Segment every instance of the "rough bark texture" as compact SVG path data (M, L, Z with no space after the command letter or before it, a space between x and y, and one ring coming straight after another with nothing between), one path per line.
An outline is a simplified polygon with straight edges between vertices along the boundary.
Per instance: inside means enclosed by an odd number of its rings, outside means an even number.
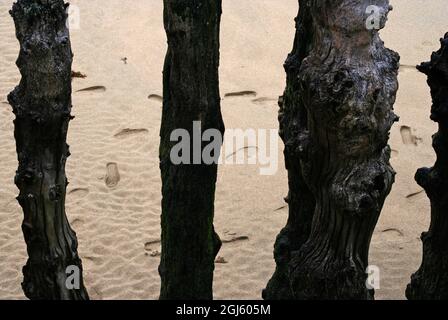
M77 253L77 241L75 233L70 227L65 211L66 184L65 165L69 150L66 139L69 122L71 118L71 73L72 55L68 30L66 26L66 6L62 0L19 0L13 6L11 13L15 21L17 37L20 43L20 53L17 61L22 77L20 84L8 97L15 116L15 135L19 166L15 178L15 182L20 191L18 200L24 211L24 219L22 227L27 247L29 258L23 269L24 279L22 286L26 296L31 299L89 299L82 280L82 268L81 261ZM69 290L66 285L67 275L66 270L67 266L78 266L81 272L80 290Z
M279 284L273 287L284 288L269 295L265 290L265 297L304 299L373 299L373 291L365 287L370 240L384 202L394 180L394 172L389 163L390 149L387 143L391 126L399 118L392 112L397 89L398 55L384 47L377 30L368 30L366 26L366 8L370 5L375 5L380 9L381 29L384 25L390 8L387 0L368 1L338 0L302 0L300 7L295 49L289 60L288 84L280 116L286 142L286 162L289 170L290 186L290 218L287 228L287 237L280 235L276 247L276 258L281 275ZM284 283L287 277L291 291L290 295ZM288 249L281 254L280 245Z
M274 249L274 255L277 267L274 274L263 293L263 298L269 300L282 300L294 298L290 286L288 274L288 267L292 252L297 250L307 241L310 231L315 205L314 197L305 182L302 173L302 165L300 161L301 139L307 131L307 112L300 98L298 77L300 68L303 60L309 53L312 38L311 17L306 1L299 0L299 13L296 19L296 31L293 48L284 65L287 76L287 84L283 95L279 100L280 111L279 112L280 134L285 146L284 153L286 167L288 174L289 191L286 199L289 209L289 215L287 224L277 237Z
M188 164L174 165L170 158L170 152L175 142L170 142L170 135L173 130L181 128L186 129L193 138L193 121L201 121L202 125L201 133L212 127L224 133L224 126L221 114L218 73L219 59L219 35L221 11L221 0L164 0L164 17L168 43L168 48L164 69L164 98L161 130L160 163L162 178L162 255L159 270L162 279L160 299L213 299L212 288L215 257L222 243L213 228L215 188L217 173L217 164Z
M437 155L437 160L433 168L423 168L418 170L415 177L418 184L424 188L431 202L431 224L428 232L422 234L423 248L423 259L420 269L412 276L411 281L407 288L406 295L409 300L420 299L443 300L448 299L448 32L441 41L441 49L433 54L430 62L423 63L416 68L427 75L432 97L431 119L439 124L439 130L433 137L433 146Z

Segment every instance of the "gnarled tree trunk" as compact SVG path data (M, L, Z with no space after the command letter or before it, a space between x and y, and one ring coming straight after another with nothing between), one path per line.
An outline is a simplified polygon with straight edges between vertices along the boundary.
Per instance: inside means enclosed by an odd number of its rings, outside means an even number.
M433 146L437 155L437 160L433 168L423 168L418 170L415 177L418 184L424 188L431 202L431 224L428 232L422 234L423 248L423 260L420 268L412 277L411 282L407 288L406 294L407 298L413 300L419 299L444 300L448 299L448 32L441 41L441 49L433 54L430 62L423 63L416 68L428 76L428 85L430 86L433 104L431 108L431 119L439 124L439 130L433 137Z
M308 113L308 131L301 140L303 177L317 201L309 239L293 256L290 263L290 280L294 296L299 299L372 299L374 293L366 287L366 271L370 240L385 199L390 191L394 178L394 172L389 163L390 149L388 145L389 131L392 125L399 118L392 112L397 89L398 55L384 47L377 30L369 30L366 26L366 8L373 4L377 6L380 20L379 28L383 28L390 8L388 0L364 0L355 2L350 0L327 0L318 2L313 0L309 4L313 22L311 52L302 64L299 74L299 94Z
M289 214L304 217L302 228L304 237L310 222L310 213L302 209L310 210L314 199L315 207L308 239L290 254L288 277L292 297L296 299L373 299L373 291L366 286L369 247L372 234L384 202L394 180L394 172L389 163L390 149L387 143L391 126L398 118L392 111L397 89L398 55L384 47L377 30L369 30L366 25L368 5L376 5L380 28L384 27L389 7L388 0L367 1L338 0L300 1L301 10L308 13L299 22L298 33L303 33L302 59L298 59L297 68L296 104L289 123L296 123L299 129L290 133L296 140L294 148L297 152L295 163L306 185L302 196L308 205Z
M72 55L68 30L66 26L66 6L63 0L20 0L15 3L11 12L16 26L16 34L20 44L20 53L17 63L22 76L20 84L8 97L15 116L15 135L19 165L15 178L15 182L20 191L18 200L24 211L24 219L22 227L26 242L29 259L23 269L24 279L22 286L26 296L31 299L89 299L82 278L82 264L77 252L77 241L75 233L70 227L65 211L66 184L65 165L69 150L66 139L69 122L71 118L71 73ZM76 267L79 271L79 290L75 279L72 284L68 276L77 275Z
M286 167L288 174L289 193L286 199L289 209L289 217L286 226L277 237L274 249L274 255L277 266L275 272L263 293L263 298L269 300L285 300L294 298L291 289L288 274L288 267L292 253L300 248L307 241L310 231L315 205L314 197L304 180L300 158L301 149L300 144L307 131L307 112L299 94L299 87L298 76L303 60L309 53L312 37L312 19L307 4L308 0L299 0L299 13L296 19L296 31L293 48L284 65L287 76L287 84L283 95L279 100L280 111L279 112L280 134L285 146L284 153Z
M221 10L221 0L164 0L164 17L168 43L168 48L164 69L164 98L161 130L160 163L162 178L162 255L159 270L162 279L160 299L213 299L212 288L215 257L222 244L213 228L215 188L217 173L217 163L207 164L201 159L195 159L197 164L174 164L169 154L175 142L170 141L170 134L177 129L187 130L192 140L194 135L193 121L201 121L201 133L208 129L214 128L224 134L224 126L221 114L218 73L219 59L219 37ZM190 141L190 161L194 158L196 153L194 141ZM203 143L199 148L204 149Z

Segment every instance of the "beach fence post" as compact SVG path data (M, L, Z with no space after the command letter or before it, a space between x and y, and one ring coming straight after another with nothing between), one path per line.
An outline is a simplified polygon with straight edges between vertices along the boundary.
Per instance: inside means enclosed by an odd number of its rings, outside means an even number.
M168 45L163 74L163 104L160 149L160 165L162 180L162 249L159 270L161 281L160 299L176 300L181 299L198 299L205 300L213 298L212 289L215 257L221 246L221 242L213 227L215 190L218 163L206 163L196 151L202 151L205 145L190 138L190 158L188 163L175 164L170 156L175 142L171 141L170 136L176 130L186 130L190 137L196 136L194 130L199 130L199 137L208 129L219 130L222 137L224 133L224 123L221 115L218 71L219 61L219 37L221 10L221 0L164 0L164 22L168 41ZM202 125L197 129L198 121ZM219 152L215 155L219 158Z
M286 61L287 85L284 95L280 100L280 117L281 135L285 143L285 160L289 178L289 220L277 239L274 251L277 268L262 296L267 299L374 299L374 290L367 285L368 255L371 238L385 200L391 189L395 174L389 162L390 152L388 141L390 128L398 119L393 110L398 84L397 78L399 63L398 54L384 47L378 32L384 26L391 8L388 1L380 1L374 11L369 0L360 0L355 4L350 0L300 0L296 26L297 30L293 50Z
M437 160L433 168L422 168L417 171L415 179L420 186L426 191L431 203L431 222L429 231L422 234L421 239L423 243L423 256L420 268L411 278L411 283L407 286L406 297L411 300L448 300L448 33L440 40L441 48L432 54L430 61L416 67L419 71L427 75L432 97L431 119L438 123L439 130L433 137L433 147L437 155Z
M294 298L289 281L289 265L291 254L302 246L308 238L314 213L315 201L314 196L307 184L302 173L302 164L298 152L299 141L307 131L307 112L303 103L300 98L298 76L303 59L308 55L311 48L312 39L312 23L310 7L305 5L305 1L301 0L299 6L299 12L296 18L296 32L292 51L288 56L284 65L287 77L286 89L278 102L280 108L279 113L279 122L280 128L279 133L284 143L284 152L285 166L288 172L289 193L285 199L288 205L289 215L286 227L282 229L276 240L274 248L274 255L276 263L276 269L262 294L265 300L286 300Z
M11 13L15 23L17 37L20 43L20 52L17 62L22 78L19 85L9 94L8 99L15 115L15 135L19 166L15 178L15 182L20 191L18 201L23 209L24 217L22 228L27 246L28 260L23 269L24 279L22 285L25 295L30 299L61 300L87 300L88 295L83 283L82 274L82 264L77 252L77 240L75 232L70 227L65 210L66 187L68 183L65 172L66 159L69 155L69 147L66 142L68 126L71 119L71 76L72 54L69 33L66 23L67 15L66 10L67 6L63 0L18 0L13 6Z

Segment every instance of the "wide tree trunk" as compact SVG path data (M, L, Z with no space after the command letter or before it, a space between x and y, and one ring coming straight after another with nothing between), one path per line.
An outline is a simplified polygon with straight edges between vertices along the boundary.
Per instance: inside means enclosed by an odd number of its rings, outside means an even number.
M22 227L27 247L29 258L23 269L24 279L22 286L26 296L31 299L69 299L78 300L89 299L83 284L81 261L77 252L77 241L75 233L70 227L65 211L66 185L65 165L69 150L66 140L68 127L71 116L71 75L72 55L69 34L66 24L66 6L63 0L19 0L13 6L11 13L15 21L17 37L20 43L20 53L17 61L22 77L20 84L8 97L15 116L15 135L19 165L15 178L15 182L20 191L18 200L24 211L24 219ZM80 275L78 279L68 277Z
M406 297L412 300L417 299L448 300L448 32L441 41L441 49L433 54L430 62L424 63L417 67L422 72L428 76L428 85L430 86L433 104L431 108L431 119L439 124L439 130L433 137L433 146L437 155L437 160L433 168L423 168L418 170L415 177L418 184L424 188L431 202L431 224L428 232L422 234L423 248L423 259L420 269L412 276L411 283L407 286Z
M285 146L284 151L285 163L288 174L289 193L286 199L289 209L289 215L286 227L280 233L277 237L274 249L274 255L277 266L275 272L263 293L263 298L269 300L282 300L294 298L291 289L288 274L288 267L292 253L300 248L307 241L310 231L315 205L314 197L305 182L302 173L302 165L300 161L300 155L302 151L300 146L302 137L306 137L307 129L307 112L299 94L299 87L298 76L303 60L309 53L312 37L312 20L306 0L299 0L299 11L296 21L296 31L293 48L284 65L287 76L287 84L283 95L279 100L280 111L279 112L280 134Z
M390 149L387 143L391 126L399 118L392 112L397 89L398 55L384 47L376 29L370 30L366 25L366 7L376 5L379 22L378 28L383 28L390 8L388 0L369 1L336 0L300 1L301 10L307 13L298 19L298 32L302 42L297 51L301 56L294 65L298 69L294 96L297 102L288 102L288 87L285 101L296 113L290 112L291 122L299 128L290 133L297 156L291 158L300 174L288 175L298 183L305 183L296 199L302 204L289 213L299 226L295 227L305 238L313 215L308 239L303 244L303 238L297 238L300 242L288 245L299 249L291 251L287 275L293 299L373 299L373 291L366 287L368 259L370 240L385 199L391 189L394 178L394 172L389 163ZM303 217L303 222L293 217ZM314 214L309 212L313 207L314 200Z
M206 164L201 157L197 158L197 143L193 142L195 133L201 135L206 129L217 129L223 135L224 126L221 114L218 71L219 61L219 37L221 10L221 0L164 0L164 19L168 42L168 48L164 69L164 98L161 130L160 161L162 180L162 255L159 270L162 279L160 299L213 299L212 288L215 257L222 244L213 227L215 189L217 174L217 163ZM174 164L170 156L171 149L176 142L170 141L170 134L177 129L187 130L192 140L188 143L191 152L188 157L191 163ZM201 129L195 131L193 121L201 121ZM204 144L199 143L200 152L205 148Z

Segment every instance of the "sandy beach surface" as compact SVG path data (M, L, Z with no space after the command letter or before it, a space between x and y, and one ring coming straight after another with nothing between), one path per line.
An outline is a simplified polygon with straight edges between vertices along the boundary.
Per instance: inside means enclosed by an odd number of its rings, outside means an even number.
M161 185L158 161L159 128L161 117L162 72L166 41L162 18L162 0L72 0L80 9L80 27L71 31L74 60L73 69L88 76L83 79L78 78L73 81L73 115L77 117L71 122L69 134L72 155L66 165L69 179L67 213L79 240L79 251L84 264L86 284L92 299L158 299L160 283L158 272L160 241ZM413 178L418 167L433 165L435 158L431 145L431 137L437 126L429 120L431 100L424 76L415 70L414 65L429 59L431 52L439 48L438 40L448 29L446 0L392 0L394 8L382 36L387 46L401 54L400 87L395 108L401 119L393 128L390 141L393 152L392 164L397 172L396 182L384 208L371 245L370 264L380 267L381 287L376 293L376 299L402 299L410 276L419 266L421 259L420 233L427 230L430 216L429 201ZM220 80L223 114L227 128L277 129L277 99L284 89L285 77L282 65L292 46L297 0L265 0L249 1L223 0ZM260 176L258 165L222 165L220 169L216 198L215 222L217 231L226 242L219 253L220 261L216 266L214 290L216 299L258 299L274 269L272 248L277 234L286 222L287 212L283 199L287 192L287 181L282 152L283 146L279 138L278 171L274 176ZM21 230L22 212L15 198L19 192L12 182L17 164L13 134L13 115L5 97L21 79L15 64L18 52L13 23L8 13L13 0L0 0L0 299L24 299L20 284L22 279L21 269L26 261L26 249ZM253 91L250 95L224 97L226 93ZM76 91L97 85L96 90ZM118 167L119 179L111 175Z

